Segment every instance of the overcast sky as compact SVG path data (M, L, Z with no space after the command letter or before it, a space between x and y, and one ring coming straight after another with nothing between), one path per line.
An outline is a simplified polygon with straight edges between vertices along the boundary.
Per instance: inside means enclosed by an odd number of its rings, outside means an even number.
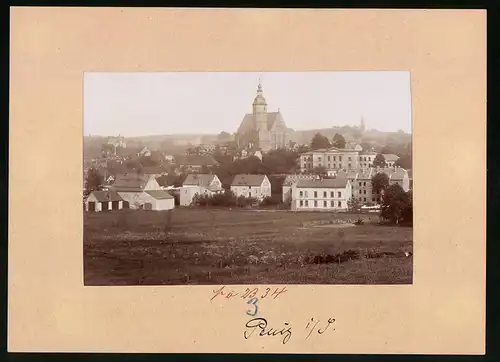
M84 73L84 134L108 136L119 134L126 137L151 135L200 133L216 134L224 131L232 133L236 131L245 114L252 112L252 104L260 77L269 112L280 110L288 127L299 130L358 124L362 116L368 129L374 128L383 131L396 131L400 129L411 133L411 114L410 73L405 71L350 71L346 72L283 72L263 73L243 72L235 73L225 72L125 73Z

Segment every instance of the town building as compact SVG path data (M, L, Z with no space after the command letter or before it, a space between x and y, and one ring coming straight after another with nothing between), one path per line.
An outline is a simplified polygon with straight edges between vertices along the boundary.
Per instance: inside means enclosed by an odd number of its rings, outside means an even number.
M203 172L204 168L208 170L220 164L215 160L213 156L209 155L191 155L189 156L185 156L177 157L176 162L177 167L182 171L187 172Z
M363 204L368 203L368 204L377 202L377 195L373 193L372 178L378 173L386 173L389 179L389 185L399 184L406 193L410 188L410 181L408 173L405 169L397 167L388 167L386 168L372 168L356 170L342 170L337 173L336 178L339 179L345 179L350 181L352 185L352 196Z
M111 137L109 138L107 143L114 146L116 148L126 148L127 146L126 142L124 137L119 135L118 137Z
M114 191L121 197L124 202L124 208L154 210L167 210L175 208L174 199L168 192L162 190L155 177L151 175L139 174L137 173L117 174L114 184L110 187L110 191Z
M214 174L188 174L180 190L180 206L188 206L192 204L193 200L196 195L206 195L211 196L217 193L224 191L222 184L219 178Z
M122 198L117 192L113 191L92 191L89 195L85 201L85 210L94 212L103 211L114 210L118 210L124 208L128 208L128 203L122 199Z
M260 175L240 174L235 176L231 184L230 188L233 193L238 197L243 196L249 198L254 198L261 200L266 197L271 197L271 183L266 175Z
M343 178L341 179L315 179L317 180L302 179L292 185L291 192L292 197L291 208L294 211L348 211L348 202L352 195L351 182L347 179Z
M292 194L291 196L292 185L296 183L300 180L305 179L310 180L319 179L319 176L311 174L296 174L292 175L287 175L284 180L282 186L282 200L284 203L291 199Z
M252 113L245 115L236 133L235 139L239 148L254 147L265 152L274 149L286 147L291 138L291 134L292 130L288 129L285 123L282 115L279 110L276 112L268 112L266 99L264 98L262 86L259 81L257 93L252 106Z
M373 166L373 161L374 161L377 154L376 152L368 151L364 151L359 153L359 162L360 168L365 168L365 169Z
M330 176L335 175L338 170L347 169L359 169L359 151L352 149L341 149L334 147L326 149L322 149L306 152L300 155L300 166L301 172L307 172L318 167L324 167Z
M260 160L262 161L263 157L262 152L259 150L241 150L238 154L233 157L233 161L239 159L244 159L250 157L256 157Z
M387 167L394 167L395 163L399 158L400 157L394 154L383 154L385 160L386 166Z

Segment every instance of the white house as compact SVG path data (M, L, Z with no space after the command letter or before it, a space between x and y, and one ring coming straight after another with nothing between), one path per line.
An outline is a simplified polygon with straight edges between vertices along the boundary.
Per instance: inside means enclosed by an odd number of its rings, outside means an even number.
M85 201L85 210L90 211L98 211L117 210L128 207L128 205L117 192L113 191L92 191Z
M287 200L291 198L291 193L292 185L298 182L299 180L304 179L312 180L315 179L319 179L319 176L311 174L296 174L292 175L287 175L282 185L282 200L284 203L288 201Z
M151 156L151 151L146 147L144 147L139 153L140 156Z
M386 163L386 167L394 167L395 162L399 159L399 156L398 156L394 154L383 154Z
M115 182L111 187L111 191L116 192L122 199L125 206L131 209L162 210L169 210L175 207L174 197L167 192L161 189L161 188L153 175L149 175L134 173L117 175Z
M348 207L348 201L352 195L352 191L351 182L347 179L343 178L341 179L331 179L309 180L303 179L292 185L292 200L291 209L295 211L347 211Z
M258 175L240 174L235 176L231 185L231 190L237 197L244 196L248 198L252 197L261 200L266 197L271 197L271 184L269 180L266 175Z
M196 194L201 195L212 195L216 193L224 191L220 179L214 174L189 174L184 181L182 187L180 191L180 206L188 206L192 204L193 199Z

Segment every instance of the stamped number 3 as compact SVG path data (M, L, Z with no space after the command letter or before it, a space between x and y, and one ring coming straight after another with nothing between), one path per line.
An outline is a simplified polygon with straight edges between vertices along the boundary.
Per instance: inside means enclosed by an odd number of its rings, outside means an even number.
M253 298L249 300L248 300L247 304L250 306L254 305L253 312L251 308L251 307L247 310L247 314L251 316L255 316L257 314L258 308L257 304L258 298Z

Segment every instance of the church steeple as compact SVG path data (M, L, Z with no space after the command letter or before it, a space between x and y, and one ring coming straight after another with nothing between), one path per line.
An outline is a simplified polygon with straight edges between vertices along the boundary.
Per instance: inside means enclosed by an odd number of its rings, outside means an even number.
M260 78L259 77L259 81L257 89L257 94L254 100L253 104L255 110L255 106L258 105L267 106L267 103L263 95L263 91Z

